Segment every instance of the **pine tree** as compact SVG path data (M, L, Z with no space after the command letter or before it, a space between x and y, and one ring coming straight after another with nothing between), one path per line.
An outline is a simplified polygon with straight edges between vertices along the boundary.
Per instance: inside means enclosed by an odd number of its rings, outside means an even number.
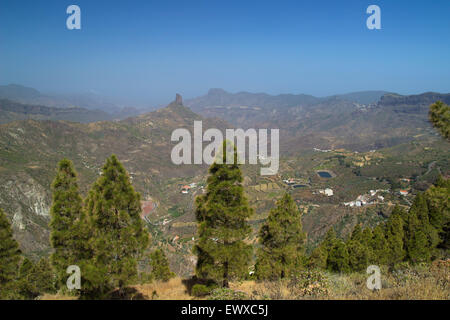
M427 236L422 229L423 229L420 220L415 212L410 212L408 216L408 222L407 237L406 244L408 257L410 261L414 263L423 262L428 262L431 258L431 253L429 249L429 244Z
M349 240L346 245L349 257L348 261L350 270L359 272L365 270L369 264L369 252L368 247L364 246L360 241L356 240Z
M17 286L19 295L23 298L28 299L34 299L35 297L31 282L30 283L29 278L33 270L34 266L33 262L27 258L24 258L21 263L20 265L18 277L18 284Z
M446 249L450 249L450 179L445 179L441 176L439 176L435 184L425 192L425 196L429 213L429 222L439 235L439 247Z
M374 255L373 250L371 245L373 236L372 229L368 227L367 227L363 229L362 233L361 242L367 249L368 255L368 259L369 263L374 260L373 259Z
M361 241L363 236L363 232L361 227L358 223L354 228L351 235L350 240L358 241L359 242Z
M320 246L322 247L329 253L333 247L335 243L337 238L336 233L333 227L331 227L327 232Z
M226 142L223 143L222 163L213 162L209 170L210 175L207 180L207 193L196 198L196 216L198 223L198 240L194 248L197 258L196 274L199 278L220 281L223 287L228 287L230 279L237 278L242 278L247 274L252 254L252 246L245 243L245 239L251 234L251 229L247 222L253 211L249 206L243 190L241 172L237 163L237 151L232 152L234 159L233 164L227 164Z
M58 286L64 288L65 280L67 276L66 271L67 267L75 264L79 264L81 257L85 254L83 240L80 236L76 225L79 224L82 217L82 199L80 195L77 180L77 175L70 160L64 159L58 163L57 174L52 184L53 198L52 206L50 211L51 217L50 225L51 231L50 241L54 251L51 256L51 262L57 275L58 281Z
M143 224L140 214L141 214L140 196L131 185L129 177L126 171L115 155L112 155L106 162L103 168L101 177L95 183L89 193L87 201L87 212L92 235L90 241L93 252L92 260L83 267L89 291L102 295L109 290L118 287L120 291L132 280L137 276L137 262L142 256L149 243L149 235Z
M387 257L387 261L389 265L394 266L404 260L406 254L404 242L405 235L404 232L404 223L403 218L405 214L403 210L400 207L396 206L391 214L391 215L386 223L386 239L388 248Z
M156 280L167 281L175 276L175 274L174 273L170 271L169 263L167 258L163 250L161 249L156 249L150 256L151 262L150 262L152 270L151 272L152 278Z
M350 270L349 265L349 254L345 242L341 239L335 239L332 247L328 255L327 264L327 269L331 271L338 272L347 272Z
M20 261L20 252L18 243L13 237L13 235L10 223L4 212L0 209L0 299L4 299L15 293L13 292L14 280L16 279Z
M413 204L410 209L408 215L406 238L406 246L409 258L413 263L424 262L429 262L436 253L436 248L439 243L439 238L438 231L429 223L429 212L424 193L419 193L415 198Z
M423 193L419 193L414 199L413 203L410 209L410 213L411 211L415 212L419 220L424 224L428 224L429 222L429 212L426 200Z
M387 264L388 252L387 242L385 232L384 224L378 224L373 231L373 237L371 241L372 257L371 263L375 264L379 266Z
M442 136L450 140L450 107L441 101L438 101L430 106L429 114L429 118L435 128L437 128Z
M314 248L308 260L308 266L309 268L313 268L326 269L327 265L328 252L323 248L323 247L319 246L315 248Z
M333 247L336 241L336 232L332 226L327 232L324 237L322 241L312 252L309 258L308 265L309 267L327 269L327 263L329 254Z
M42 258L35 265L27 259L24 260L20 268L19 281L19 291L23 298L28 299L34 299L43 294L46 293L54 294L56 291L56 276L54 272L50 262L48 258Z
M289 194L287 192L277 203L276 208L272 209L266 221L260 230L260 239L262 247L258 252L258 259L255 267L257 277L261 279L276 279L285 278L302 267L304 258L304 249L303 247L306 237L302 229L301 215L296 205Z
M373 237L372 229L368 227L367 227L363 229L361 238L361 242L366 246L370 248L372 239Z

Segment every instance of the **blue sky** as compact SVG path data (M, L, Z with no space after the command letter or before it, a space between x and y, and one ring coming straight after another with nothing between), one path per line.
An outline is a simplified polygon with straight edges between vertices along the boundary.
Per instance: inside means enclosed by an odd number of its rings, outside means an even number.
M44 1L0 0L0 84L16 83L34 87L44 92L94 92L108 96L120 97L137 104L157 105L171 101L176 91L187 97L202 95L210 88L220 87L232 92L305 93L320 96L363 90L386 90L405 94L429 91L450 92L450 1L355 0L335 1L236 1L192 1L58 0ZM81 9L82 30L67 30L66 25L66 8L71 4L77 4ZM366 7L376 3L381 9L382 30L368 30L366 26Z

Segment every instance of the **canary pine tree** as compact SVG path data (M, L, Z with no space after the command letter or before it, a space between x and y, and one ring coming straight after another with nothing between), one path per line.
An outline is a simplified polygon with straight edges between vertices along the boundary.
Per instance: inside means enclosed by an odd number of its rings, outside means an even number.
M261 279L278 279L287 277L302 267L304 262L304 244L306 237L302 229L301 216L300 212L289 194L287 192L277 203L276 208L272 209L266 221L260 230L260 240L262 247L259 249L257 262L255 267L257 277Z
M415 211L409 212L408 218L408 222L406 244L407 252L409 260L414 263L423 262L428 262L431 258L431 254L429 248L429 243L428 238L419 219Z
M175 276L175 275L170 269L168 260L163 250L161 249L157 249L150 255L151 275L154 280L167 281Z
M430 215L425 193L419 193L415 198L412 206L409 211L408 218L406 246L410 260L415 263L418 262L428 262L434 257L437 252L436 248L440 242L438 230L436 230L430 222Z
M327 265L327 261L328 253L322 246L317 246L319 247L314 248L309 257L308 260L307 264L309 268L313 268L326 269Z
M328 265L328 257L330 252L333 247L336 240L336 233L333 227L329 228L322 241L312 252L309 258L308 265L309 267L326 269Z
M352 271L362 271L366 269L369 264L369 251L367 246L363 245L360 241L354 240L349 240L346 244L347 249L349 258L349 269Z
M385 232L385 224L378 224L373 230L373 236L371 242L372 255L371 259L373 260L370 262L380 266L382 265L386 265L388 261L387 260L388 253L387 242Z
M221 163L215 162L210 166L207 182L207 193L196 198L196 216L198 223L198 239L194 249L197 256L196 274L199 278L213 280L220 283L224 287L228 287L230 279L237 278L242 278L247 274L252 254L252 246L243 241L251 234L251 229L247 221L253 212L249 206L242 185L242 175L237 162L237 153L235 148L228 156L233 156L233 164L227 164L227 144L224 141Z
M89 192L86 209L91 230L91 239L89 240L93 254L90 261L86 265L87 279L91 290L103 295L108 290L114 288L121 290L133 279L137 276L137 269L138 261L142 256L149 243L149 235L140 217L141 211L140 196L131 185L129 177L126 171L115 155L112 155L106 162L102 170L102 174Z
M438 101L430 106L429 114L429 118L434 127L438 129L441 135L447 139L450 139L450 107L441 101Z
M66 271L68 266L79 264L81 256L84 254L82 239L78 234L76 225L80 223L82 215L82 199L80 195L77 180L77 175L71 161L63 158L58 164L57 173L52 185L53 198L52 205L50 212L51 217L50 226L51 232L50 241L54 251L51 256L51 263L57 275L58 286L64 288L65 281L64 280L67 276Z
M434 186L428 189L425 194L429 211L429 219L430 223L435 229L439 237L439 242L438 246L447 251L450 247L450 179L445 179L440 175Z
M321 248L322 247L329 253L333 247L337 237L336 233L333 227L331 227L327 232L321 244Z
M338 272L342 272L344 273L350 271L349 263L350 263L349 257L349 253L345 242L341 239L337 238L333 242L332 246L329 252L327 260L327 269L331 271Z
M362 241L363 236L363 232L361 226L358 224L356 224L353 230L351 235L350 240L359 241L357 242Z
M369 242L365 239L365 235L360 225L358 223L354 229L349 240L347 241L346 246L348 251L349 257L349 266L350 270L355 271L362 271L366 269L368 265L370 256L369 246Z
M4 299L7 298L14 293L13 284L18 274L18 270L20 261L20 250L17 241L13 237L11 225L7 217L0 208L0 299Z
M391 214L391 215L386 223L386 231L387 253L387 263L392 266L394 266L404 260L406 254L404 240L405 237L404 230L405 227L403 218L405 215L404 210L397 206L396 206Z

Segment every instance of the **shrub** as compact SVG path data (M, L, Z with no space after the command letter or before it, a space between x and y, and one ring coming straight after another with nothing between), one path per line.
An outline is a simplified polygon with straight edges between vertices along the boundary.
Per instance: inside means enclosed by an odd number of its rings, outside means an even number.
M192 287L191 292L191 294L194 296L199 297L203 297L209 295L213 290L217 288L217 285L213 284L208 285L202 284L196 284Z
M320 271L314 270L305 270L299 272L292 276L288 284L288 288L292 291L292 293L295 298L306 297L316 297L326 295L328 294L328 283L327 279L324 274Z
M241 291L237 291L227 288L217 288L212 291L208 299L211 300L244 300L248 299L248 297L245 293Z

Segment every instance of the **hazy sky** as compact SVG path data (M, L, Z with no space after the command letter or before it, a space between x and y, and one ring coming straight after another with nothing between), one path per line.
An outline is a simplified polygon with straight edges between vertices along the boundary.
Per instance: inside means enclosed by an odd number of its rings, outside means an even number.
M232 92L305 93L321 96L363 90L387 90L406 94L428 91L450 92L450 1L351 0L339 1L245 1L186 0L182 1L62 0L44 1L0 0L0 84L16 83L36 88L44 92L94 92L108 96L123 97L131 101L154 105L172 101L176 91L188 98L204 94L209 88L219 87ZM66 7L76 3L81 9L81 30L68 30L66 26ZM381 30L368 30L366 26L367 6L375 4L381 8Z

